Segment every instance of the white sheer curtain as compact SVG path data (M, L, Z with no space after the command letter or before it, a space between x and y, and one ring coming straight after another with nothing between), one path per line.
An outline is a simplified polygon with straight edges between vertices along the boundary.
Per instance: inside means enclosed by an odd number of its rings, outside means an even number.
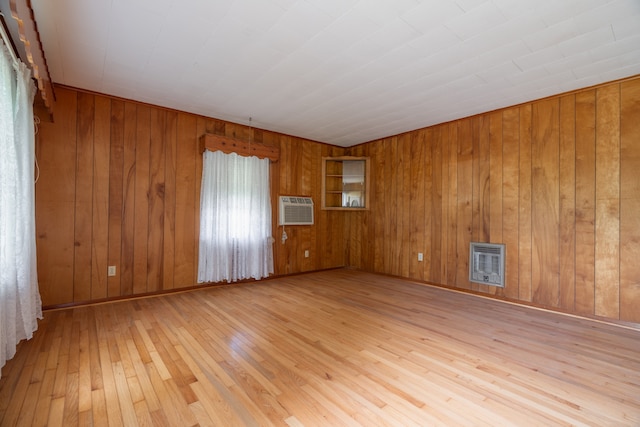
M37 283L35 233L35 223L34 146L35 142L32 105L35 90L30 71L23 63L15 63L3 42L0 40L0 347L0 367L15 354L19 340L31 338L37 327L37 319L42 317L41 302Z
M198 282L218 282L224 280L230 282L248 278L260 279L273 273L273 247L269 177L269 160L223 153L219 151L212 152L207 150L204 154L201 195Z

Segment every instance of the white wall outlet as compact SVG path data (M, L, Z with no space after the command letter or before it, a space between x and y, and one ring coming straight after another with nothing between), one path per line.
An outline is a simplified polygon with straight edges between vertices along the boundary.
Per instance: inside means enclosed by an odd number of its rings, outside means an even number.
M419 252L421 253L418 253L418 261L422 262L423 260L423 253Z
M305 258L307 258L311 255L310 254L309 250L305 250L304 255Z
M108 266L108 276L116 276L116 266Z

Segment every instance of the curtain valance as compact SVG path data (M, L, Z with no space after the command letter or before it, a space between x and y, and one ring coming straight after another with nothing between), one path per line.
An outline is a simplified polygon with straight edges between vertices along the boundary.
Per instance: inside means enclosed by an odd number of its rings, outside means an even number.
M269 146L262 143L237 139L220 135L205 133L200 138L200 149L202 153L207 149L210 151L220 151L227 154L235 153L241 156L248 157L256 156L261 159L267 158L274 162L279 161L280 148L273 146Z

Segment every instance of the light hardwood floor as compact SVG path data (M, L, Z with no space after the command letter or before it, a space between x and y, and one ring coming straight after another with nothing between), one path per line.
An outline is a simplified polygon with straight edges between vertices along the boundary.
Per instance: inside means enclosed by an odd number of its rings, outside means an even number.
M33 340L21 343L16 357L3 368L0 383L0 425L70 426L81 425L252 426L256 425L325 426L354 425L378 426L387 425L545 425L640 426L640 330L548 312L352 270L335 270L248 284L204 289L191 292L47 312Z

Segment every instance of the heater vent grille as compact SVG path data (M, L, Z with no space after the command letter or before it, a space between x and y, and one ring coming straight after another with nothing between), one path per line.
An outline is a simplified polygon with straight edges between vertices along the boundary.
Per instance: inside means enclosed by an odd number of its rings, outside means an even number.
M469 280L476 283L480 283L500 287L504 287L504 274L505 266L504 262L505 256L505 244L498 244L471 242L470 247L469 274Z

